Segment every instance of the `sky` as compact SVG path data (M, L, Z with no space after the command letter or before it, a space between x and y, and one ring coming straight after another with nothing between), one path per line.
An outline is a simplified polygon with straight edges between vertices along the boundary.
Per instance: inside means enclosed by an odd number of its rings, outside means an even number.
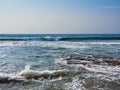
M120 34L120 0L0 0L0 34Z

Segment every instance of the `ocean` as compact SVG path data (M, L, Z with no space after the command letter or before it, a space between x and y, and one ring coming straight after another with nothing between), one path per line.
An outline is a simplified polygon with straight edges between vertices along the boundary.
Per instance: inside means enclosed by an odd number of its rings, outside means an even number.
M0 90L120 90L120 34L0 34Z

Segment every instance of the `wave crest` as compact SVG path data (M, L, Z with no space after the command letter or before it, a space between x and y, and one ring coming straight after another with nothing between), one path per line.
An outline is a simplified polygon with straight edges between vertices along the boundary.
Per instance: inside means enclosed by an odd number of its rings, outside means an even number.
M21 38L17 37L9 37L5 38L7 37L3 38L0 38L0 41L75 41L88 40L120 40L120 36L85 36L87 37L83 36L85 37L79 36L63 36L65 37L61 36L62 37L58 36L47 36L41 37L42 36L38 37L19 37Z
M20 82L27 81L33 79L38 80L49 79L53 80L51 79L56 79L61 77L65 77L74 76L80 74L80 72L79 71L75 71L61 70L55 70L49 71L51 70L46 70L40 71L30 70L30 68L27 64L27 66L25 66L25 70L22 71L16 74L12 74L0 73L0 83L4 83L15 82Z

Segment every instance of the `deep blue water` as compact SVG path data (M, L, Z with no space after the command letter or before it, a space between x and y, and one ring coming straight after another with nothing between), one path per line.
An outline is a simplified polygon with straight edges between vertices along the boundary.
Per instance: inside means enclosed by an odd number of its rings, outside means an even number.
M89 40L120 40L120 34L0 34L0 40L3 41L25 41L29 40L30 42L30 40L43 41L74 41Z
M0 73L5 73L9 74L14 73L18 73L24 70L25 67L28 66L32 69L31 70L37 71L50 70L63 70L63 67L55 63L62 59L68 57L72 55L78 55L82 57L86 57L86 55L90 54L94 54L107 56L109 57L120 58L120 34L0 34ZM0 74L0 79L5 75L1 74ZM12 85L10 90L15 86L13 86ZM64 69L69 69L64 67ZM4 89L2 88L0 88L0 89ZM7 89L9 88L4 88Z

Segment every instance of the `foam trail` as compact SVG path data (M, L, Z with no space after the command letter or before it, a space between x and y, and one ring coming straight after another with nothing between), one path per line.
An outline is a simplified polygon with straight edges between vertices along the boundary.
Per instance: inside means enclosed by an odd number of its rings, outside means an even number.
M66 84L66 89L69 90L86 90L83 86L82 81L80 81L78 77L74 77L76 78L73 78L73 81L69 83Z

